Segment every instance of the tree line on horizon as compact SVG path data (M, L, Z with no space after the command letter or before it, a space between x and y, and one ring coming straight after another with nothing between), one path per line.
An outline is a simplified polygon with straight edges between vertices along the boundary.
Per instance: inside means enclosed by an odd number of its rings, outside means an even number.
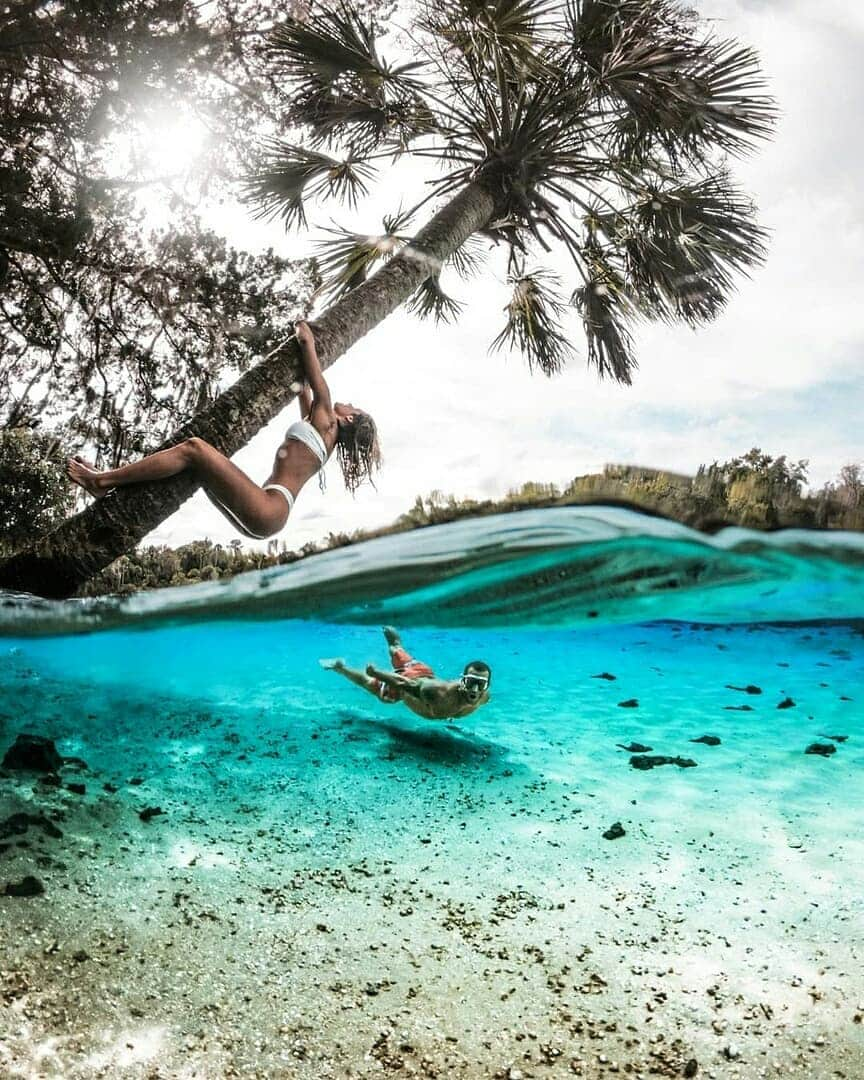
M413 505L390 525L372 529L330 533L325 539L290 550L285 541L270 540L265 550L246 550L240 538L224 545L205 538L176 548L148 545L121 557L86 584L79 595L129 594L140 590L221 580L243 572L292 563L315 554L367 540L469 517L564 505L621 503L662 515L705 532L732 524L756 529L799 528L864 530L864 465L852 463L842 466L836 479L813 491L805 491L808 461L770 455L755 447L745 454L721 463L702 465L692 477L663 470L622 465L607 465L603 472L575 477L567 486L531 481L509 490L502 499L477 500L436 491L415 498ZM16 508L40 506L42 515L64 515L70 491L55 460L53 467L43 459L33 459L29 480L16 483L9 467L8 434L0 432L0 524L6 537ZM13 548L0 541L0 555Z

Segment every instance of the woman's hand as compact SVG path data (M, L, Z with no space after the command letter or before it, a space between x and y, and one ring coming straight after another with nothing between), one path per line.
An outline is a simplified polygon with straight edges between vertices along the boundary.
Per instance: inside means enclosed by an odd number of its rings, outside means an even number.
M314 335L308 323L304 321L298 321L295 325L295 331L297 339L300 345L304 347L314 347Z
M332 427L336 422L332 412L332 405L329 389L322 373L312 330L306 321L300 320L295 323L295 334L300 348L302 365L305 377L312 394L312 399L310 409L314 411L319 405L326 412L326 427Z

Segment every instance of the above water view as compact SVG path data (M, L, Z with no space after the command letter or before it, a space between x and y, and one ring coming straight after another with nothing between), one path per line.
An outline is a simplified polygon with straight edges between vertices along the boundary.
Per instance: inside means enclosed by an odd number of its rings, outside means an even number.
M0 644L0 806L2 977L0 1073L20 1077L280 1077L837 1076L864 1076L862 897L864 893L864 539L858 534L727 530L714 538L624 509L585 507L502 515L397 535L234 580L111 600L52 602L6 597ZM461 721L432 722L321 667L322 658L390 670L381 626L395 624L411 657L453 680L474 660L490 668L489 700Z

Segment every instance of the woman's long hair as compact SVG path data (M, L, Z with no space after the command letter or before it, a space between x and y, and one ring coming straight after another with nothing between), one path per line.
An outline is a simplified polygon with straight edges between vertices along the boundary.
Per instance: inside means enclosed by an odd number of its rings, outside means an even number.
M357 411L351 421L342 421L339 426L339 435L336 447L339 463L346 488L353 494L363 481L367 479L374 485L372 477L373 471L381 467L381 455L375 422L368 413Z

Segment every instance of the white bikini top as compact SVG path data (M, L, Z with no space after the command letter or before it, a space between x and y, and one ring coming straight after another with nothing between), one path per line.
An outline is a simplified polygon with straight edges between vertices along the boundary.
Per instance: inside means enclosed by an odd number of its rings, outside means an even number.
M309 421L301 420L291 425L287 430L285 436L285 441L293 440L301 442L311 450L319 460L319 468L323 467L328 457L328 453L324 442L319 432Z
M285 441L293 440L300 442L312 451L319 461L319 485L324 491L324 479L323 468L329 456L326 446L320 434L314 426L307 420L300 420L291 425L285 433Z

